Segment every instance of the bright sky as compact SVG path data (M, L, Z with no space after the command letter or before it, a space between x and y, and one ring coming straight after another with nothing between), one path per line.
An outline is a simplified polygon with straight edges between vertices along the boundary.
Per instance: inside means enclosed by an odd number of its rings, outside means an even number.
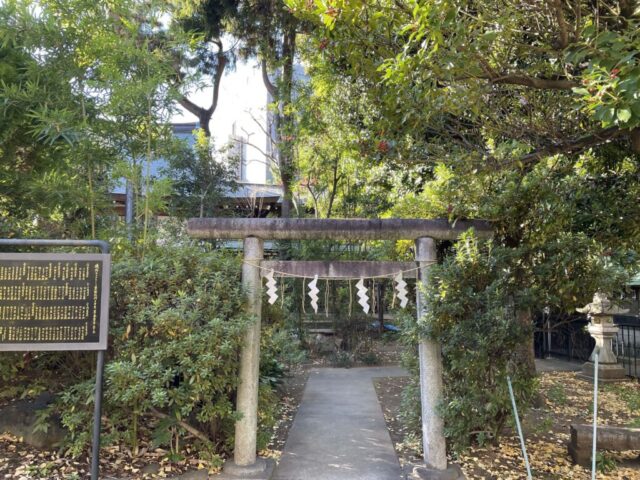
M261 123L262 128L266 128L267 91L263 83L259 66L255 60L247 63L238 63L234 71L228 71L222 80L218 105L213 115L210 126L217 149L228 143L231 135L234 121L236 125L236 134L248 138L249 144L253 144L263 151L266 150L267 137L260 127L254 120L252 116ZM247 181L254 183L265 183L266 177L266 168L264 156L259 150L248 144L247 149ZM212 89L208 88L193 94L189 98L200 106L208 108L211 102ZM182 113L173 117L172 122L195 122L197 118L183 109Z

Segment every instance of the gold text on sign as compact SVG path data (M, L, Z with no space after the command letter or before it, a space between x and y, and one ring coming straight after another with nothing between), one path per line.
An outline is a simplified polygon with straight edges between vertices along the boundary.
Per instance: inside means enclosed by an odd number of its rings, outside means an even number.
M100 320L102 263L95 260L2 260L0 262L0 342L26 343L35 342L67 343L72 342L92 342L97 341Z

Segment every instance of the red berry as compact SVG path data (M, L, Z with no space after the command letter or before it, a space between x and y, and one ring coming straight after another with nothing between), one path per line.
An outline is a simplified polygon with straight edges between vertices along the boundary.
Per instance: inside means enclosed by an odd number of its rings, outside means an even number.
M377 150L382 153L386 153L388 152L390 148L388 142L384 140L382 140L378 142L377 146Z

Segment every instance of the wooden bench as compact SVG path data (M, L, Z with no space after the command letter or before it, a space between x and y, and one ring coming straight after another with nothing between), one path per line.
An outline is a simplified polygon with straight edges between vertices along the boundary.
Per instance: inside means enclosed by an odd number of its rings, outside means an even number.
M640 428L619 427L607 426L598 426L597 431L597 450L614 450L619 451L636 450L640 450ZM570 426L571 432L571 439L568 445L568 451L574 462L582 466L590 467L592 459L593 425L578 424Z

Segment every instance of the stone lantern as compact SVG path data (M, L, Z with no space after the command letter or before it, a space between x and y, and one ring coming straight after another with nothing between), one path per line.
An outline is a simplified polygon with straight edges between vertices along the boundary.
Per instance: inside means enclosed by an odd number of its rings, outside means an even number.
M582 367L581 377L594 381L595 352L599 349L598 372L599 381L604 383L620 381L626 379L626 373L623 367L617 363L617 358L612 349L612 339L617 335L619 328L613 321L613 315L626 313L627 311L617 307L602 293L596 293L591 303L576 311L587 314L590 321L588 328L590 335L595 339L596 345L588 361Z

